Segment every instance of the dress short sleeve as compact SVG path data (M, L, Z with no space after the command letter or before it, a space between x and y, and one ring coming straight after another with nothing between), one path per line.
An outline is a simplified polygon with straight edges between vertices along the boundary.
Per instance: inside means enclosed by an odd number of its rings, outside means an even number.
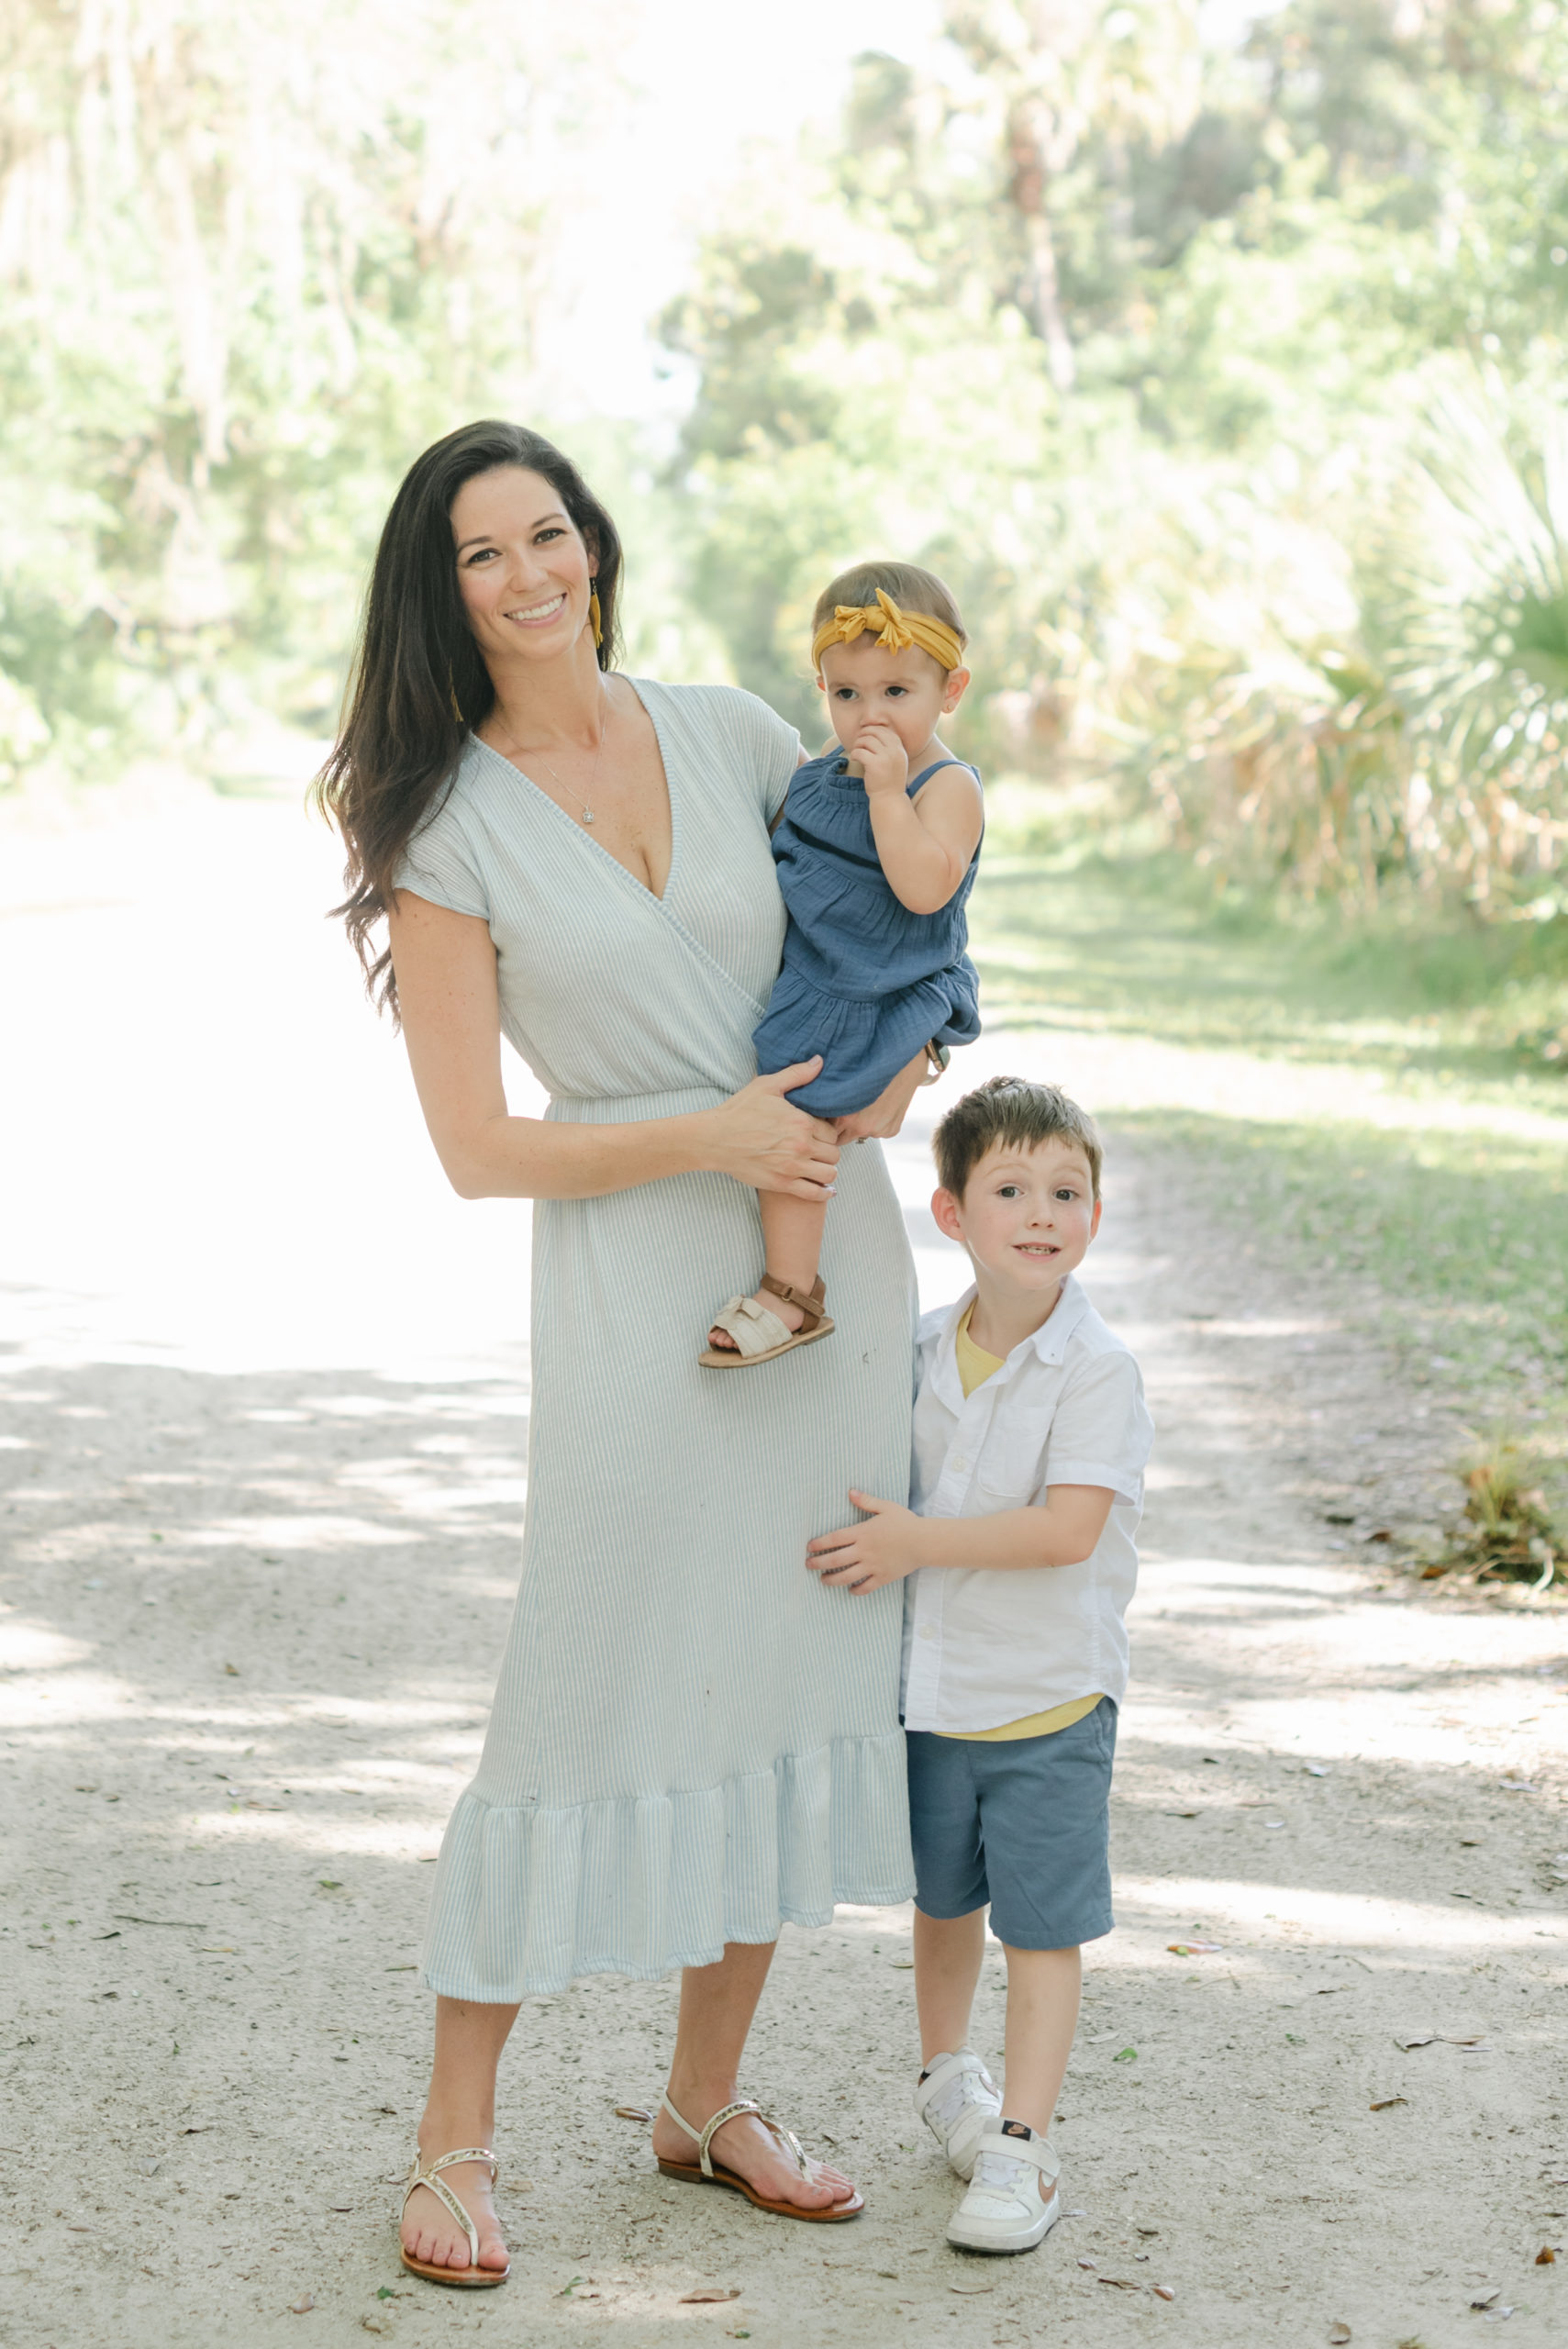
M394 876L394 887L409 891L455 912L490 919L491 905L451 790L442 802L416 831Z
M763 700L740 688L719 688L725 720L742 769L756 792L758 803L770 824L782 807L800 755L799 731L776 714Z

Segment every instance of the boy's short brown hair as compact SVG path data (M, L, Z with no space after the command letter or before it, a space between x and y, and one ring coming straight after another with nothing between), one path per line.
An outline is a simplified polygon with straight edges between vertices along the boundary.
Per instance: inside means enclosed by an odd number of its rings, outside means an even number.
M960 1200L974 1167L993 1146L1003 1143L1028 1150L1054 1139L1066 1140L1083 1152L1090 1168L1094 1198L1099 1197L1103 1147L1093 1119L1056 1086L1000 1074L962 1097L939 1122L932 1141L941 1187Z
M837 606L860 607L873 605L880 588L904 609L940 619L966 645L967 634L951 590L939 576L918 566L890 561L873 561L853 566L835 577L818 596L812 618L812 635L833 617Z

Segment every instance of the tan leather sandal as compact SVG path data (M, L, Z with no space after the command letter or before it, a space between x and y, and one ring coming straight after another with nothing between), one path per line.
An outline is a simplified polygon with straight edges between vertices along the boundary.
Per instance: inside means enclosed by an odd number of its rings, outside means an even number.
M698 2147L698 2163L678 2163L659 2155L656 2165L662 2174L683 2182L722 2186L740 2192L757 2208L771 2213L806 2221L837 2222L861 2215L865 2204L857 2190L843 2201L815 2209L765 2197L738 2173L713 2162L710 2151L712 2137L728 2121L743 2115L753 2115L793 2155L802 2177L810 2181L813 2168L796 2137L766 2116L753 2100L740 2100L720 2109L699 2132L675 2110L667 2093L662 2099L662 2109Z
M478 2266L478 2230L473 2219L439 2174L457 2164L477 2162L488 2165L493 2185L498 2170L494 2154L486 2148L467 2148L448 2153L424 2167L417 2152L404 2192L401 2210L406 2210L409 2197L421 2187L435 2196L467 2233L471 2263L465 2270L416 2260L400 2243L402 2266L416 2276L437 2284L462 2288L484 2288L498 2286L507 2279L510 2266L496 2271Z
M819 1276L808 1293L764 1273L758 1287L799 1308L805 1318L799 1330L792 1331L783 1320L751 1297L732 1297L714 1318L710 1327L726 1330L735 1341L735 1351L709 1346L699 1357L701 1366L718 1367L748 1366L765 1362L832 1333L836 1325L825 1310L825 1286Z

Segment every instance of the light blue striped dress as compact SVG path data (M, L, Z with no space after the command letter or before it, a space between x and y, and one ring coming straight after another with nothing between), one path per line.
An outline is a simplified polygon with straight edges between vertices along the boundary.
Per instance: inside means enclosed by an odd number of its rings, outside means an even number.
M908 1484L915 1282L901 1215L877 1145L846 1151L828 1221L822 1266L836 1336L745 1375L701 1371L695 1357L716 1301L752 1286L763 1264L755 1194L717 1173L668 1178L604 1197L535 1203L532 1311L533 1389L521 1581L481 1765L449 1823L437 1875L422 1971L428 1987L464 1999L506 2002L600 1971L643 1978L718 1959L725 1942L769 1942L784 1921L820 1925L838 1901L894 1902L911 1891L898 1687L902 1598L896 1586L862 1598L822 1587L802 1564L809 1536L848 1520L849 1485L903 1497ZM674 851L664 898L657 900L555 803L488 747L471 740L447 799L413 841L396 885L488 922L496 947L503 1030L550 1093L550 1119L615 1123L716 1106L755 1073L752 1037L778 970L784 919L767 830L797 763L796 733L749 694L639 681L671 786Z

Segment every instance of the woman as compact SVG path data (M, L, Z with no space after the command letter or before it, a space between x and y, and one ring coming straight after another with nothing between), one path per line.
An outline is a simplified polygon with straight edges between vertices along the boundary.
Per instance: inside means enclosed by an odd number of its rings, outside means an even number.
M723 2183L796 2219L841 2220L862 2207L851 2183L737 2096L741 2054L782 1920L820 1925L837 1900L883 1904L909 1894L895 1590L851 1602L803 1570L806 1539L842 1521L847 1486L902 1492L907 1475L914 1279L900 1214L879 1153L840 1145L897 1130L925 1056L862 1116L829 1126L782 1097L816 1074L816 1061L758 1079L751 1040L778 967L784 918L768 840L801 752L795 732L749 694L630 681L611 670L622 550L610 518L562 453L523 428L482 422L448 436L416 462L395 499L375 562L350 717L319 788L349 846L347 923L373 987L400 1013L424 1115L443 1167L461 1196L535 1198L532 1415L522 1578L483 1758L445 1835L422 1971L438 1999L434 2068L403 2219L404 2264L440 2283L498 2284L508 2261L491 2200L495 2066L520 1999L601 1970L648 1979L684 1968L674 2058L652 2148L667 2176ZM708 1319L716 1267L746 1290L761 1261L756 1189L832 1202L823 1267L838 1339L746 1380L704 1375L690 1338ZM504 1032L550 1091L544 1121L507 1115L498 1049ZM390 943L373 962L366 934L384 915Z

